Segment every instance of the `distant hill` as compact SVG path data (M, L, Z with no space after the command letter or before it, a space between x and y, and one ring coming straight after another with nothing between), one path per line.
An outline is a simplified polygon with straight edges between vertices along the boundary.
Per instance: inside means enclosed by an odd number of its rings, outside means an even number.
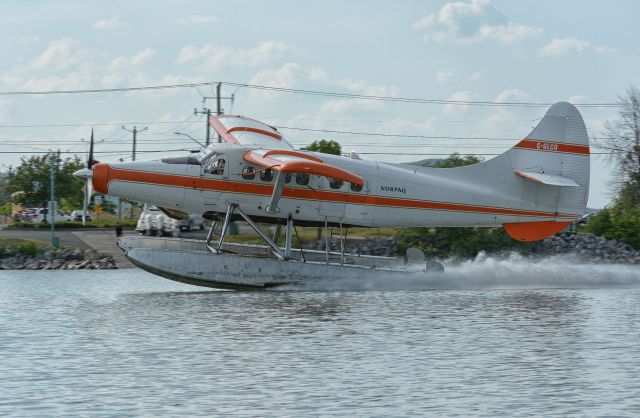
M438 163L444 161L444 159L440 158L432 158L430 159L425 159L414 162L406 163L404 164L411 165L429 167L433 166Z

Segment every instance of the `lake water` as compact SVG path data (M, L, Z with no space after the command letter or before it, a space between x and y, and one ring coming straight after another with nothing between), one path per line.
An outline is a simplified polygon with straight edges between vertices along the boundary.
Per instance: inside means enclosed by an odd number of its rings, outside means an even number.
M441 278L431 283L368 283L364 280L326 289L289 288L283 291L247 292L211 291L172 282L137 270L52 272L0 271L0 416L36 417L41 416L308 416L640 416L640 269L627 266L587 266L556 260L533 264L517 260L501 261L486 259L448 268L449 282Z

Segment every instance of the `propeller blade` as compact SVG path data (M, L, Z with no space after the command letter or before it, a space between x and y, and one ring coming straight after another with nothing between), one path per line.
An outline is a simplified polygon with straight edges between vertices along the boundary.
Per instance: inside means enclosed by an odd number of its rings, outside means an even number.
M94 159L94 134L93 129L92 127L91 133L90 144L89 153L87 161L87 169L91 169L96 162Z

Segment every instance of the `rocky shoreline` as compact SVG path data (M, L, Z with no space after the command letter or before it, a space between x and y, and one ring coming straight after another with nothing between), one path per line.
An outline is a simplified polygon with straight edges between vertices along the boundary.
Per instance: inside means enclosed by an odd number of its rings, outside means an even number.
M574 257L578 260L588 263L627 264L640 264L640 251L636 250L628 244L589 233L585 234L573 234L565 232L545 239L532 245L531 255L539 257L558 255L568 255Z
M71 270L94 269L118 269L112 256L107 254L97 252L91 249L66 249L56 250L44 249L36 255L29 255L19 254L8 257L0 258L0 270Z
M629 245L616 240L612 240L592 234L576 234L565 232L532 244L528 252L522 255L536 258L560 255L567 255L585 263L626 264L640 264L640 252ZM377 237L368 239L348 239L345 245L345 251L354 254L380 256L405 256L399 252L400 244L400 239L396 237ZM325 245L324 240L318 240L307 243L304 248L324 251ZM501 256L511 251L503 251L498 253L487 255ZM334 243L332 250L339 251L339 246Z

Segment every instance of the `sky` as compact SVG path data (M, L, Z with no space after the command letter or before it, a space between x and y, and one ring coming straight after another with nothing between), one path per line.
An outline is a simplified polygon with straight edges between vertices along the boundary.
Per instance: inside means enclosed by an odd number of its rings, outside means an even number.
M235 83L368 95L468 101L614 103L630 84L639 84L640 53L637 41L640 2L492 0L447 1L231 1L77 1L5 1L0 19L0 92L115 88L219 81ZM405 162L442 157L454 152L481 154L486 159L504 151L528 134L547 109L539 106L523 108L392 102L272 92L223 84L222 95L236 100L222 100L224 112L251 117L277 126L294 146L303 146L317 139L338 140L346 151L354 150L365 159L392 162ZM22 156L53 149L83 157L93 125L100 162L131 159L131 133L121 127L146 129L138 135L138 160L178 154L197 145L177 131L203 141L206 123L202 115L193 113L204 105L215 110L215 88L192 87L168 90L36 96L0 94L0 172L18 164ZM592 155L592 177L589 207L604 207L610 200L611 169L606 155ZM603 136L603 122L616 117L616 107L580 108L591 137Z

